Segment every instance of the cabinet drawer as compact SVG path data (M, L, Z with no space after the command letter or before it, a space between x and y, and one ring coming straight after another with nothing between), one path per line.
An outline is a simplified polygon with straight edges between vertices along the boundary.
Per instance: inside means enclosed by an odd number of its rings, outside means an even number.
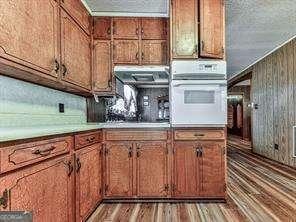
M225 138L224 130L175 130L174 133L174 139L177 140L224 140Z
M101 130L96 132L87 133L75 135L75 149L79 149L83 147L91 145L97 143L101 142L102 136Z
M16 169L31 164L59 155L68 153L73 145L73 138L70 136L64 137L27 143L3 148L0 149L0 171L1 173Z
M168 136L167 131L125 131L109 130L111 131L106 131L106 140L120 141L124 140L128 141L141 140L167 140Z

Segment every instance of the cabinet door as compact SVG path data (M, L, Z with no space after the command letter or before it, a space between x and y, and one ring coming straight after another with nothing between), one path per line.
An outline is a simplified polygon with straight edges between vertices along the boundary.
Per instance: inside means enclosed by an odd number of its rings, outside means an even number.
M87 10L83 5L80 0L61 0L61 4L62 6L74 19L84 30L86 32L89 34L90 34L90 16Z
M61 37L61 43L62 49L61 53L62 59L62 78L63 80L74 84L83 88L90 89L91 71L91 62L90 58L91 53L90 46L90 38L75 22L64 10L61 10L61 28L62 32Z
M94 31L93 38L96 39L101 39L110 40L111 38L111 18L97 17L99 18L95 18L94 23Z
M113 58L114 56L113 62L116 64L138 64L139 62L139 47L138 40L115 40L113 46L114 47L113 54Z
M108 40L96 40L94 41L93 62L93 90L97 92L101 92L101 91L105 92L112 91L112 76L111 65L112 67L111 60L111 42Z
M106 176L105 193L106 197L112 197L123 198L132 196L132 186L133 176L132 178L133 171L132 148L132 143L119 142L117 143L107 143L105 148L106 162Z
M201 177L201 182L200 186L201 196L212 197L225 197L225 144L216 142L204 142L200 144L202 148L201 169L202 174Z
M58 73L59 54L58 47L58 37L59 33L58 28L58 4L56 0L39 1L33 0L28 0L24 1L0 1L1 16L0 23L0 57L19 64L26 66L39 71L45 74L57 77Z
M141 54L142 64L152 64L159 65L166 64L167 60L167 41L165 40L142 40L142 52Z
M167 147L166 142L145 142L141 143L137 143L136 148L137 177L137 197L164 197L168 195L169 189L168 184L167 161L168 148Z
M173 50L172 54L173 58L197 58L198 54L197 50L198 38L198 21L197 0L173 0L172 3L172 50Z
M70 222L74 221L73 206L74 201L73 196L74 179L73 174L73 163L69 158L64 157L30 167L20 171L5 175L0 178L0 195L7 193L6 194L7 206L0 205L0 211L4 210L11 211L31 211L33 214L33 221L52 222L52 221L59 222Z
M134 18L114 18L113 21L113 35L114 39L138 39L139 37L139 23L138 19Z
M199 159L197 151L198 145L194 142L175 142L174 147L174 186L173 188L175 197L194 198L198 197L199 193L199 183L200 183L199 179L200 175L199 163Z
M223 58L224 56L224 0L200 0L200 27L201 49L200 53L201 57L218 58Z
M143 18L141 22L141 35L142 39L151 40L149 39L160 40L166 40L167 36L167 20L162 18Z
M97 204L102 198L102 162L101 155L102 149L101 151L102 144L96 144L91 146L87 147L76 153L75 165L76 175L76 217L77 221L85 221L88 215L93 211Z

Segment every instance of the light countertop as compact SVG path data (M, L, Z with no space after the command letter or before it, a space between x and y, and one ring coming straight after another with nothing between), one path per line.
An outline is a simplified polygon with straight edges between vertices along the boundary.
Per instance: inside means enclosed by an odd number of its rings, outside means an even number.
M99 129L118 128L169 128L171 124L167 123L85 123L87 124L69 125L47 125L41 126L11 127L0 127L0 142L4 142L22 139L27 139L45 136L49 136L54 135L70 133L80 132Z

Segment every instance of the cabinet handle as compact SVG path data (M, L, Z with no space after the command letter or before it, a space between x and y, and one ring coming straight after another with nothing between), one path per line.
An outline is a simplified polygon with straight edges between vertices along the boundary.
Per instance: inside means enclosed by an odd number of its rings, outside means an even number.
M203 155L203 147L200 147L200 157L204 156Z
M64 163L67 167L68 171L68 175L67 173L68 177L70 177L74 169L74 168L70 160L66 163Z
M58 73L60 66L59 67L59 63L56 58L54 61L54 70L57 74Z
M202 39L201 44L201 50L204 51L205 45L204 41Z
M139 35L139 28L136 28L136 35Z
M133 155L132 148L133 147L130 147L129 150L129 154L128 155L130 159Z
M137 51L136 56L136 60L139 60L139 53Z
M57 148L54 146L50 146L52 147L42 150L38 149L33 151L32 154L44 156L49 155L51 154L51 150L52 151Z
M199 157L200 153L200 148L198 146L196 149L196 156Z
M111 34L111 30L110 26L107 30L107 35L110 35Z
M144 30L145 29L141 28L141 34L144 35Z
M204 137L205 135L206 134L201 134L195 133L194 136L199 137Z
M112 86L112 80L109 80L108 83L108 87L111 88Z
M141 59L144 60L144 52L142 52L141 55Z
M63 69L63 74L62 72L63 77L65 77L67 73L67 69L65 65L64 64L62 65Z
M117 34L116 33L116 22L113 22L113 35Z
M90 137L92 138L88 138L85 140L89 143L93 142L95 139L95 137Z
M81 167L81 163L79 158L77 158L76 161L77 166L76 170L77 174L79 172Z
M0 197L0 207L1 205L3 209L6 209L8 205L8 191L9 190L5 189L2 194L2 197Z

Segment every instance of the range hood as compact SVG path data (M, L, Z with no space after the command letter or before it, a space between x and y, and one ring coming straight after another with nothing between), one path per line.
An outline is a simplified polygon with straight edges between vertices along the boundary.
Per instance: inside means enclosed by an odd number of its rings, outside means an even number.
M115 66L114 68L115 76L121 81L125 84L129 84L137 86L142 85L168 85L169 81L169 66Z

